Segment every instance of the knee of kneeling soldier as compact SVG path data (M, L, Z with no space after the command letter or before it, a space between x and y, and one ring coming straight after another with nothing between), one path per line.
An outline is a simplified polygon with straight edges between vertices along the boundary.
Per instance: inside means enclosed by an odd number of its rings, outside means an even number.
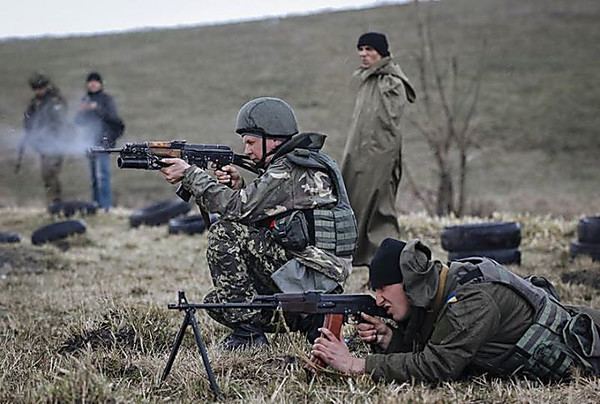
M236 239L237 241L243 232L243 225L239 223L225 220L218 220L209 227L208 234L208 240L209 244L221 243L224 241Z

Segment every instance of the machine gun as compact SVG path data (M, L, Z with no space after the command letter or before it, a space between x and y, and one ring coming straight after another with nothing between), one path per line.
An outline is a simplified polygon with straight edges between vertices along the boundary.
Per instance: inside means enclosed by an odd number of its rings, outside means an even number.
M291 293L282 293L271 295L257 295L248 303L206 303L202 304L188 303L184 291L178 291L178 303L168 305L168 309L177 310L185 312L184 320L177 334L168 360L160 379L162 383L169 374L187 328L190 324L193 330L197 346L207 373L211 389L217 397L222 397L209 360L205 345L202 338L200 328L195 315L196 309L261 309L274 310L278 309L288 313L317 314L325 314L323 327L328 328L340 339L342 326L349 318L354 317L360 321L360 313L387 318L391 318L384 309L376 305L375 300L372 296L364 294L353 294L349 295L335 294L323 294L319 292ZM323 366L323 363L314 363L315 359L311 359L314 365Z

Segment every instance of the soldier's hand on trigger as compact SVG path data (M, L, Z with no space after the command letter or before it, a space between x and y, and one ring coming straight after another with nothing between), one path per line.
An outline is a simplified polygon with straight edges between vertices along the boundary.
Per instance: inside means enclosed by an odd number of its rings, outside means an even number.
M215 170L215 175L219 183L226 185L233 189L238 190L242 188L244 181L236 167L231 165L227 165L219 169Z
M181 159L177 158L165 158L160 160L164 164L169 164L160 170L167 182L173 184L177 183L183 179L184 173L190 166L188 163Z
M392 329L380 319L361 312L362 321L356 326L359 336L364 342L377 345L383 349L387 349L391 341L392 335Z

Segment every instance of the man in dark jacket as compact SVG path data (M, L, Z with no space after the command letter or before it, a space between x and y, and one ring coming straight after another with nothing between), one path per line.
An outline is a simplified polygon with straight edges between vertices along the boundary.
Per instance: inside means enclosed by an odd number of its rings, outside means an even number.
M492 260L476 257L452 262L449 268L437 260L432 260L430 249L417 240L406 243L386 238L373 258L370 270L370 282L375 291L377 304L386 309L398 325L393 327L376 318L362 315L366 322L357 326L360 338L373 346L374 353L363 359L352 356L345 345L326 329L322 329L324 336L317 339L312 353L336 369L351 374L369 374L373 379L402 382L411 380L433 382L458 379L470 374L488 373L499 376L511 375L516 373L547 380L556 380L567 376L575 366L593 374L600 375L600 314L597 310L562 305L550 283L539 277L521 278Z
M21 156L26 145L30 146L40 154L42 178L46 193L46 201L48 205L61 200L62 195L59 175L63 161L63 154L66 137L66 121L67 105L58 88L53 85L49 77L40 73L34 73L29 80L29 84L34 93L34 97L30 101L24 114L23 125L25 133L19 147Z
M116 106L112 97L104 91L102 78L98 72L90 72L87 77L86 82L87 94L83 97L77 114L75 118L75 122L91 140L93 146L114 147L117 139L123 133L124 125L117 112ZM112 204L112 195L110 177L110 155L99 153L89 155L92 186L92 198L100 207L108 211Z

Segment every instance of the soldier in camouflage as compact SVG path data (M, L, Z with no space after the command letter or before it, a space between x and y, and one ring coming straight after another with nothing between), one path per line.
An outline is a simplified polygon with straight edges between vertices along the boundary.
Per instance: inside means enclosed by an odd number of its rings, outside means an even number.
M350 354L345 344L324 328L323 336L316 339L312 353L334 368L349 374L368 374L375 380L404 382L413 380L431 382L454 380L469 375L488 373L495 376L523 375L544 380L559 380L568 376L575 366L591 374L600 375L600 312L594 309L561 304L551 283L540 277L521 278L490 259L474 257L452 262L449 267L436 260L432 260L430 250L417 239L407 243L386 238L375 254L370 266L370 282L375 291L377 304L385 308L397 323L395 328L376 318L363 315L365 322L357 326L360 338L372 346L374 353L360 359Z
M203 210L220 214L220 220L211 227L209 232L207 257L214 288L205 298L206 303L246 302L257 294L289 293L319 290L331 293L340 293L351 268L351 257L356 241L356 222L350 206L341 175L335 162L321 151L326 136L315 133L298 133L296 118L290 106L282 100L270 97L262 97L246 103L238 114L236 131L242 138L245 152L264 172L250 183L246 184L237 169L231 165L215 170L215 179L204 171L179 159L163 159L169 166L162 169L163 174L170 183L181 182L183 187L194 195L196 202ZM209 314L217 321L234 330L223 342L228 349L269 343L263 333L274 329L273 313L257 310L210 310ZM290 329L304 331L311 341L316 337L316 330L322 321L322 317L296 318L287 317Z
M48 205L61 200L61 187L59 176L63 161L64 137L65 137L67 105L59 90L52 83L46 75L39 73L34 73L29 80L29 84L34 94L24 114L23 125L25 133L21 141L20 150L24 150L25 145L30 146L40 154L42 178L46 193L46 201Z

